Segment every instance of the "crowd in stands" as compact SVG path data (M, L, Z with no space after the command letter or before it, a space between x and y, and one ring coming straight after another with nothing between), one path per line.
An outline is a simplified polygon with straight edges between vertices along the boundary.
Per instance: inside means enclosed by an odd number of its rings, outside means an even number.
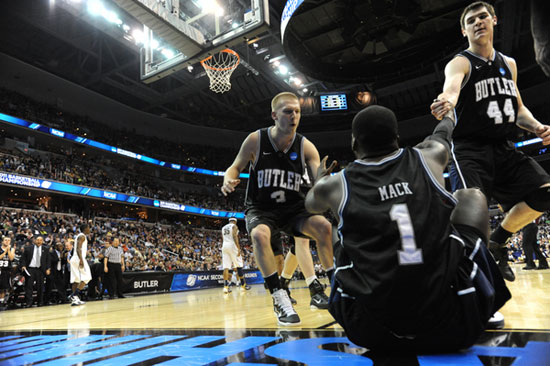
M61 108L32 99L15 92L0 88L0 112L62 130L78 136L82 136L127 150L170 162L216 170L225 170L236 154L235 149L221 148L212 149L208 146L187 144L184 146L152 136L139 135L132 131L114 129L111 124L104 121L96 121L84 116L80 116L66 112Z
M540 249L545 258L550 258L550 217L548 213L544 213L539 220L537 237ZM516 263L526 263L525 253L522 245L523 243L523 229L513 235L508 244L508 261Z
M100 254L115 236L119 239L127 260L127 270L141 271L146 270L185 271L208 270L221 268L221 239L220 230L193 228L181 225L164 225L133 221L103 218L98 217L92 222L89 243L89 255L87 259L91 262L97 261ZM32 242L38 236L42 236L46 245L54 245L71 240L76 236L78 225L85 221L82 217L75 215L26 210L2 208L0 212L0 234L10 237L18 250ZM245 268L254 268L254 263L247 237L240 233L243 246Z
M220 201L221 194L216 184L212 184L210 188L196 185L183 183L176 180L165 180L153 176L154 172L146 168L128 169L128 164L103 157L77 157L70 155L60 155L42 152L37 152L24 154L14 149L10 150L2 149L0 153L0 171L11 172L42 179L53 180L92 187L133 195L181 203L188 205L220 210L242 212L244 199L242 193L230 196ZM216 183L221 185L221 178L215 176ZM175 173L179 175L184 175L180 172Z
M91 231L88 240L88 252L86 258L90 265L103 262L103 254L114 238L118 238L124 253L126 271L204 271L222 269L221 250L222 245L221 228L225 222L221 222L218 230L178 225L165 225L97 217L90 224ZM16 247L16 259L20 256L25 245L32 245L38 236L44 238L44 244L53 250L59 243L69 249L78 231L78 226L87 220L77 215L8 208L0 208L0 236L11 238L12 247ZM256 268L250 242L241 229L240 239L245 269Z

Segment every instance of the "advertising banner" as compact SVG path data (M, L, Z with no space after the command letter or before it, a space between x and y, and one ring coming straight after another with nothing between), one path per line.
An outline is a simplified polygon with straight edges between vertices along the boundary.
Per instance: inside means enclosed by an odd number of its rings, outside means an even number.
M157 272L149 271L151 272L144 271L146 272L123 272L123 293L142 292L163 292L170 291L171 284L175 273L171 272Z
M204 271L202 272L179 273L174 274L173 283L172 281L171 291L178 291L193 290L202 288L219 287L223 286L223 271ZM248 284L264 283L264 280L259 270L244 270L245 274L245 279Z

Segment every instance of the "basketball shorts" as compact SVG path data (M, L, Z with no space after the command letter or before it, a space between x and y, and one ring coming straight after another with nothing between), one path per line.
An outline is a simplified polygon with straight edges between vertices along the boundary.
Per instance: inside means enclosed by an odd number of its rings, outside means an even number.
M478 188L483 191L488 198L494 198L507 211L518 202L524 201L526 195L543 185L550 182L550 175L532 158L517 150L511 142L503 142L492 144L482 143L471 141L456 141L453 150L453 154L450 171L450 179L452 191L464 188Z
M88 283L92 279L91 272L90 268L86 260L83 261L84 266L82 267L79 266L80 261L77 256L72 256L70 262L70 283L78 283L83 282Z
M223 245L222 248L222 265L223 269L242 268L243 266L243 260L242 256L238 255L238 250L236 246L232 245Z
M7 290L11 289L11 274L9 269L7 268L4 268L0 269L0 290Z
M345 255L341 245L335 244L335 255L337 266L336 273L333 278L329 306L329 311L340 325L344 328L349 339L357 345L374 350L395 350L417 352L437 352L454 351L471 346L485 329L489 318L511 297L497 266L481 237L472 227L456 227L457 232L449 240L449 245L461 250L452 250L457 256L458 266L448 292L430 308L436 309L434 314L418 314L424 319L410 319L411 324L421 324L422 329L412 334L399 334L381 320L392 316L389 314L380 314L370 310L368 301L347 292L348 284L338 280L338 267L343 266L342 259Z
M307 237L301 231L302 224L305 220L314 215L310 213L305 209L304 202L300 200L300 202L292 206L279 209L265 209L254 207L247 208L245 212L246 227L249 234L257 226L261 224L267 225L273 234L278 231L282 231L290 236Z

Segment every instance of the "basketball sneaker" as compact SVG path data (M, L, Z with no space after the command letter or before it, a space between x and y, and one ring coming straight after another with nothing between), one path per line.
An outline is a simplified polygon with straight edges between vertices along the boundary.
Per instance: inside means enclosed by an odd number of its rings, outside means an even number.
M502 329L504 326L504 318L503 314L499 312L495 312L491 318L489 320L487 325L487 329Z
M292 299L291 293L289 288L289 284L291 280L283 277L280 277L280 282L283 289L285 289L292 304L292 305L296 305L297 303L297 302L293 297Z
M279 289L272 294L274 308L274 312L278 319L278 324L284 326L300 325L300 319L298 315L294 309L286 292L284 289Z
M318 279L316 279L309 285L310 295L311 296L310 307L312 309L328 309L329 302L329 298L327 296L324 292L324 286L320 283Z
M81 301L79 297L75 295L76 296L72 296L71 301L71 306L76 306L83 305L86 303L82 301Z
M500 271L504 279L511 282L515 281L515 275L512 269L508 263L508 249L493 241L489 241L489 245L488 247L498 265Z
M251 289L251 286L247 284L243 284L245 285L241 286L242 289L246 291Z
M224 294L228 294L228 293L232 292L231 288L227 286L224 286L223 292Z

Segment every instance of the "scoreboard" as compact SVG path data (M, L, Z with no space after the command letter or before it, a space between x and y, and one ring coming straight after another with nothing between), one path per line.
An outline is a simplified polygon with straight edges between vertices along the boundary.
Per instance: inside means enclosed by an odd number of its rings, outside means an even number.
M348 110L348 107L346 94L342 93L343 94L330 94L320 95L320 101L321 111L339 111Z

